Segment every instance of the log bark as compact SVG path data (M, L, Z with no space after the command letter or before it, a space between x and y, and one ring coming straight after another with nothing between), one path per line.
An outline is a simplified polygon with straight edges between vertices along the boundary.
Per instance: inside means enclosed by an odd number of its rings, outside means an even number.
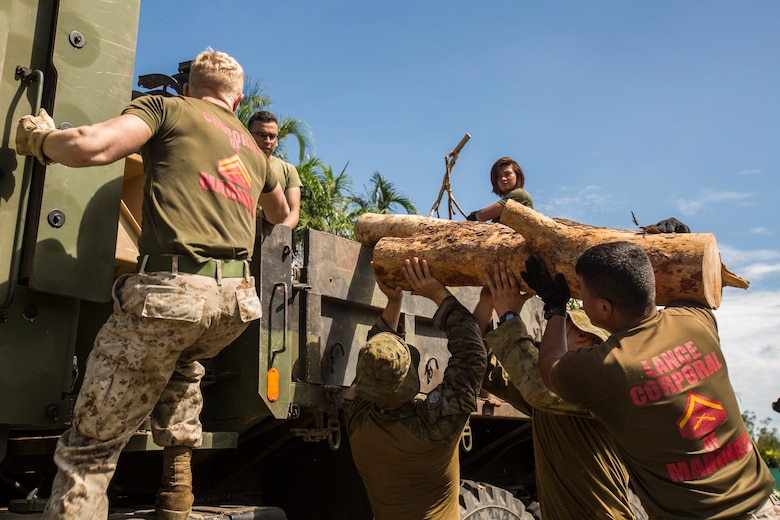
M701 233L691 234L647 234L640 232L594 227L562 219L551 219L510 200L502 216L502 224L458 222L411 215L383 215L367 214L360 217L355 228L356 236L361 243L374 246L373 263L377 277L388 285L409 289L402 271L403 260L415 255L427 259L433 275L448 286L484 286L484 276L498 260L504 261L517 275L524 269L525 261L531 254L542 256L552 272L562 272L569 282L573 297L579 297L574 268L576 261L585 249L599 243L624 240L638 244L648 253L656 273L657 303L663 305L675 299L689 299L716 309L721 304L722 286L747 288L748 282L731 272L721 263L714 235ZM531 291L520 278L520 290Z

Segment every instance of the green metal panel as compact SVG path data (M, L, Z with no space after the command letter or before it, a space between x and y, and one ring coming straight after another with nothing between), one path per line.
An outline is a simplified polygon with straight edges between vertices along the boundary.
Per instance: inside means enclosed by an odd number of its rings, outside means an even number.
M292 299L291 255L284 252L290 250L293 236L289 227L265 225L262 238L257 240L252 267L261 300L263 317L252 322L244 333L207 365L207 376L203 384L204 406L201 418L205 430L243 432L267 417L287 419L291 398L290 382L292 377L293 352L298 350L297 317L297 300ZM267 372L270 358L280 375L280 395L278 401L269 401L266 394Z
M18 286L13 304L0 315L0 395L4 396L0 401L0 423L20 426L50 427L61 426L71 418L66 406L60 402L70 390L74 379L73 360L75 338L79 312L78 300L36 293L23 286Z
M3 131L0 146L0 309L10 305L21 267L22 249L22 237L33 176L34 159L15 155L15 144L16 126L19 118L34 111L40 106L43 86L42 74L31 76L38 79L27 87L16 74L17 65L31 69L43 70L47 61L50 29L53 15L51 2L24 1L0 2L0 112L3 116ZM43 167L37 166L37 175L41 174Z
M41 200L36 245L30 273L30 286L39 291L76 297L92 301L108 301L114 272L114 257L124 161L107 166L75 169L57 165L48 166ZM129 0L122 2L105 2L101 0L80 0L60 3L52 57L56 86L52 115L57 125L65 123L78 126L99 122L119 115L131 98L137 28L140 0Z

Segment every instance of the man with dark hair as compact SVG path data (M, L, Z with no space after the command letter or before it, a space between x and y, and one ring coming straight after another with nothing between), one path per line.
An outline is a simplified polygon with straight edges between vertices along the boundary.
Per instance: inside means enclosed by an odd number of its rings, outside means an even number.
M300 208L302 183L295 166L273 155L278 146L279 140L279 126L277 118L273 113L266 111L259 111L252 115L247 125L248 129L259 147L265 154L270 166L282 188L290 210L289 214L282 223L294 229L298 224L300 216ZM262 213L261 206L258 213Z
M588 409L613 437L638 495L651 517L685 519L780 519L780 501L771 494L775 483L746 430L729 378L720 346L713 312L695 303L679 301L657 311L654 301L655 283L651 262L642 248L626 241L596 245L583 253L576 266L583 307L593 323L612 332L606 342L591 348L566 351L565 308L571 294L563 274L550 275L542 259L530 256L521 277L544 301L549 320L540 346L539 369L546 385L563 399Z
M471 413L477 410L477 398L486 366L486 354L477 323L473 315L431 274L426 261L414 258L405 260L404 271L413 293L428 298L439 306L432 320L434 326L445 331L451 355L441 383L426 395L420 393L419 352L404 342L400 317L403 291L379 283L379 287L388 298L388 304L369 333L369 339L359 352L354 383L349 393L357 394L348 409L346 423L354 461L364 483L374 517L378 520L412 519L455 520L459 518L459 481L460 473L458 443L464 427Z

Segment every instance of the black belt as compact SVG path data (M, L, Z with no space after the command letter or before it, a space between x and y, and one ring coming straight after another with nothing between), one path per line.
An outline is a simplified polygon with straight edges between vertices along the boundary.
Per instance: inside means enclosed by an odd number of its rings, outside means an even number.
M205 262L197 262L188 256L178 255L147 255L142 258L137 267L137 272L164 272L193 274L217 278L237 278L250 276L248 262L244 260L223 260L211 259Z

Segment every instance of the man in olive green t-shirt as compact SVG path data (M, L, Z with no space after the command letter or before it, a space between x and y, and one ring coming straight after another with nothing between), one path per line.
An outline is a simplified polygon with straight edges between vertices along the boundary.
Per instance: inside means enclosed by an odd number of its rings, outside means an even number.
M150 415L154 442L163 447L163 477L155 506L157 520L182 520L188 517L194 498L192 494L191 453L201 442L200 410L203 404L199 386L205 370L198 360L215 356L261 314L254 279L248 269L255 242L255 208L259 199L270 221L282 222L290 210L262 152L234 113L242 97L244 76L242 67L228 54L209 50L198 55L192 63L183 97L142 96L131 103L119 117L91 125L59 130L43 109L39 115L22 117L16 135L17 153L34 156L44 165L56 162L73 167L105 165L140 150L146 176L143 200L138 272L121 275L113 285L114 312L96 336L73 413L72 427L59 438L54 457L58 470L43 518L67 520L108 517L107 489L120 453L133 434Z
M548 324L540 346L539 369L546 386L564 399L587 408L611 433L630 475L630 479L650 517L683 519L780 518L780 502L772 494L774 481L747 432L728 375L712 311L692 302L674 302L661 310L656 310L654 268L642 247L628 242L613 242L590 247L577 259L576 270L583 307L594 324L612 332L606 342L592 348L567 351L564 335L565 306L571 294L563 274L550 275L542 259L530 256L521 277L545 302Z
M258 111L250 118L247 127L260 149L264 152L272 170L276 176L278 181L281 185L290 209L289 215L282 223L293 229L297 226L300 216L300 208L302 183L295 166L273 155L278 146L279 140L279 122L273 113L266 111ZM259 211L262 215L262 206Z

